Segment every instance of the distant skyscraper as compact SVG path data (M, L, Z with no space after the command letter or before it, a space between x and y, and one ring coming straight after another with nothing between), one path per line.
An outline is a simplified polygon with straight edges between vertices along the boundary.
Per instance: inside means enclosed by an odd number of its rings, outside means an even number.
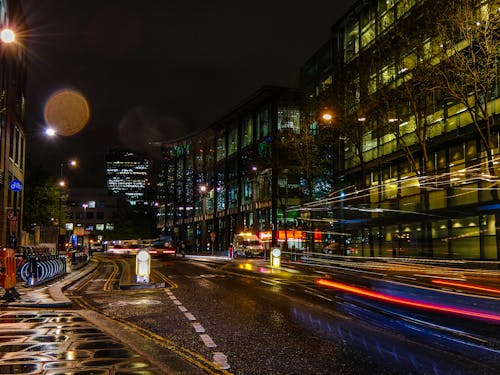
M134 152L123 148L116 147L111 149L106 158L106 166L107 186L110 191L115 194L123 194L128 202L133 205L140 203L145 203L150 198L146 195L150 187L150 182L151 160L148 155Z

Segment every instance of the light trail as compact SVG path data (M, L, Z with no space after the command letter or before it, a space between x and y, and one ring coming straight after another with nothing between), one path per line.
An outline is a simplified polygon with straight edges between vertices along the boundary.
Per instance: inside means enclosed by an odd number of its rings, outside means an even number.
M485 287L479 285L469 284L438 279L434 279L433 278L432 283L444 285L451 286L466 288L476 290L489 292L496 293L500 294L500 289Z
M463 309L445 305L441 305L392 296L385 294L341 283L326 279L320 279L322 278L316 280L316 284L327 287L341 290L378 300L397 304L406 306L419 308L433 311L450 313L472 318L476 318L488 320L500 323L500 315L485 312Z

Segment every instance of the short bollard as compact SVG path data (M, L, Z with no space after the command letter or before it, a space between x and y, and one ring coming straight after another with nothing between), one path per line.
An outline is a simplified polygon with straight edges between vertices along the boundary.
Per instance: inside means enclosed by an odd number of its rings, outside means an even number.
M66 256L66 270L65 268L66 273L70 273L71 271L72 261L70 256Z
M271 267L275 268L279 268L280 267L281 257L281 250L278 248L273 248L271 252L271 256L270 260L271 264Z
M149 283L150 265L150 253L146 250L140 250L136 256L136 281L142 283Z

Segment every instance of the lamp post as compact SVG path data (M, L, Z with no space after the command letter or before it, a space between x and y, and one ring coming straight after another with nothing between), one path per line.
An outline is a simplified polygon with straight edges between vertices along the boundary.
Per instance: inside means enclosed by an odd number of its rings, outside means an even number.
M344 186L344 161L345 157L344 152L345 144L345 137L340 134L340 129L335 128L338 141L337 147L337 151L335 154L335 145L333 145L332 156L333 163L332 168L332 176L338 176L338 181L335 190L340 192L339 197L340 208L339 209L339 232L343 232L344 208L344 201L345 197ZM326 106L320 114L321 121L327 126L333 128L334 115ZM345 241L343 238L339 241L342 250L344 250L345 245ZM361 122L365 121L365 117L361 117L357 120ZM332 182L333 184L333 177Z
M86 248L85 245L85 236L87 220L87 209L89 206L88 202L86 202L82 204L82 207L84 211L83 224L83 230L82 245L82 249L84 253Z
M207 186L205 185L200 185L199 190L202 200L202 226L201 241L202 249L208 242L207 232L206 213L206 200Z
M57 255L59 255L62 246L61 246L62 222L62 208L63 190L66 186L66 182L62 179L60 179L58 183L59 187L59 200L58 217L58 221L57 242Z
M77 167L77 162L74 158L67 161L60 163L60 178L58 183L59 187L59 207L58 226L57 249L58 256L62 248L61 239L62 235L65 234L63 224L62 209L63 193L63 189L66 189L67 183L64 178L64 166L67 165L71 167ZM63 243L63 245L66 241L66 237Z

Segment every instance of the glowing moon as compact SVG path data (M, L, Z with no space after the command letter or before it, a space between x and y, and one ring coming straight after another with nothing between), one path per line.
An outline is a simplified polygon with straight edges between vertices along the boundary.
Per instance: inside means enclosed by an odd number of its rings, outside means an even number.
M81 94L72 90L62 90L52 95L45 104L44 113L45 120L47 125L55 130L58 135L65 136L70 136L78 133L85 127L89 120L90 116L90 110L89 105L85 97Z

